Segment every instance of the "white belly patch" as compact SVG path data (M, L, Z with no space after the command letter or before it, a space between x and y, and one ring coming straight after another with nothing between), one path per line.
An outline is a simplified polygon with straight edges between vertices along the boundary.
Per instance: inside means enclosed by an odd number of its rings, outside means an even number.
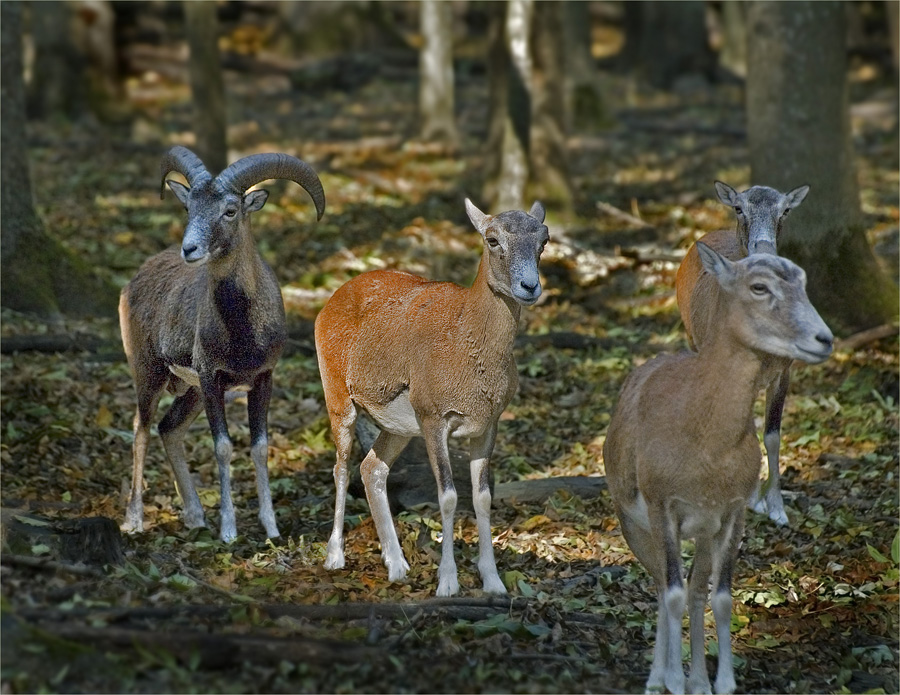
M402 391L394 400L385 405L362 404L377 423L381 429L394 434L408 437L421 436L421 429L409 399L408 391Z

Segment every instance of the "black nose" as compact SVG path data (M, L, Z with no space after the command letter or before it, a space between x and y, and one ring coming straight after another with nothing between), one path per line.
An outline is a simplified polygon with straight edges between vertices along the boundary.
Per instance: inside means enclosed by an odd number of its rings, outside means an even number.
M821 333L816 335L816 340L826 347L830 349L833 344L833 335L830 333Z
M522 288L531 293L533 293L538 286L538 282L531 284L527 283L526 281L522 280L520 284Z
M182 252L184 256L189 256L193 254L197 249L198 247L195 243L190 245L183 245Z

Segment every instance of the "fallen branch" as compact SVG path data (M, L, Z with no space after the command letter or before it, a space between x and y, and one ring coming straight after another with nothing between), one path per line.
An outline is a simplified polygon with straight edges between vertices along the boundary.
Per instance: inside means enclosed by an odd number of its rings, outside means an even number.
M257 634L214 634L188 631L180 628L176 631L151 631L107 626L98 628L75 624L54 623L51 629L53 637L83 644L94 645L102 649L114 649L132 650L137 646L170 653L183 662L199 658L194 666L213 669L231 667L244 661L278 664L282 662L361 663L382 657L379 649L346 641L304 638L296 635L285 637L261 636Z
M60 571L80 576L101 577L105 576L103 572L91 567L80 565L69 564L43 558L10 554L5 552L0 558L0 563L7 565L26 567L53 572Z
M120 343L107 340L94 336L82 334L40 334L38 335L20 335L3 337L0 341L0 353L5 354L29 351L48 353L80 351L92 353L108 352L115 353L122 353L122 359L124 359Z
M896 337L900 328L894 324L885 324L873 328L862 331L837 341L835 347L836 349L852 351L869 344L885 338Z
M626 212L608 203L601 201L596 201L596 208L599 213L615 218L637 228L653 228L653 226L636 216Z

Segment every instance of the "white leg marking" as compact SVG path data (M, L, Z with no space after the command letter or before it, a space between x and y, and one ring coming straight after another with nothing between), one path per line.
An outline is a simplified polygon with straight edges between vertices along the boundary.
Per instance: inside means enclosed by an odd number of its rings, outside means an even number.
M251 446L251 458L255 467L257 491L259 504L259 519L265 530L268 538L276 538L280 536L278 529L272 501L268 475L268 437L262 437Z
M499 594L507 594L506 589L498 573L492 543L490 516L491 498L489 487L482 487L481 483L487 472L486 469L489 464L489 459L485 458L472 459L470 466L473 489L473 504L476 516L479 539L479 558L478 565L483 584L483 589L486 593Z
M383 561L388 571L388 577L391 582L404 579L410 568L403 555L391 514L387 493L387 480L390 470L387 464L377 459L374 450L370 450L360 467L370 508L382 548Z
M650 674L645 687L645 693L659 693L665 690L665 678L668 649L668 614L663 590L658 590L657 594L658 600L658 610L656 636L653 653L653 661Z
M667 612L668 650L664 681L667 689L674 695L682 694L685 690L685 677L681 659L682 636L682 621L684 613L686 598L686 594L683 586L669 586L664 592L664 600Z
M453 537L454 533L454 520L457 501L457 494L452 484L439 493L439 499L442 521L442 556L439 568L439 579L437 591L438 596L451 596L457 594L459 590L457 571L454 555Z
M233 447L230 439L226 434L215 441L215 453L218 465L220 485L220 511L221 521L219 538L224 542L231 543L237 538L235 515L231 491L230 474L230 464L233 451Z
M716 627L719 655L717 676L715 682L715 693L726 694L734 693L736 686L733 667L732 650L730 629L732 610L732 598L729 591L720 590L713 593L711 601Z

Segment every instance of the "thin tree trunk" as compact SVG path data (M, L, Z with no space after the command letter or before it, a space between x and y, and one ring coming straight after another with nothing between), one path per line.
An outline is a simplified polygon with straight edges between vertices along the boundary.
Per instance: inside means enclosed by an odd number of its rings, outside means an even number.
M219 174L227 165L226 118L225 92L218 43L218 25L215 0L190 0L183 3L190 54L189 68L194 108L194 129L196 140L196 152L213 175Z
M888 31L892 54L892 63L895 75L900 71L900 1L896 0L886 0L886 4Z
M556 207L570 209L574 197L567 164L566 139L566 98L564 60L564 21L565 4L552 0L542 0L535 3L532 27L532 41L533 69L532 92L533 96L530 159L530 190L533 196Z
M747 7L745 2L723 2L721 11L723 42L720 54L720 65L739 77L746 77L747 69L747 38L746 17Z
M807 202L792 213L779 244L779 252L796 262L807 271L809 298L825 316L844 330L857 330L884 323L895 317L898 307L897 287L883 276L869 247L863 229L850 127L846 46L846 8L843 2L804 1L786 3L757 1L749 7L747 103L748 133L752 182L786 190L805 183L812 187Z
M424 43L420 52L420 99L421 135L424 140L439 140L455 144L458 138L454 109L454 83L452 34L453 14L451 3L445 0L425 0L419 4L421 29Z
M597 72L592 55L590 3L577 1L563 3L564 26L563 31L564 74L563 81L565 88L565 110L566 126L569 131L594 129L606 119L602 96L596 81Z
M528 179L532 98L531 93L532 67L530 40L530 29L533 11L533 0L510 0L507 4L505 43L509 57L509 67L507 85L507 107L502 136L500 170L495 199L491 207L496 211L518 209L523 207L525 189Z

